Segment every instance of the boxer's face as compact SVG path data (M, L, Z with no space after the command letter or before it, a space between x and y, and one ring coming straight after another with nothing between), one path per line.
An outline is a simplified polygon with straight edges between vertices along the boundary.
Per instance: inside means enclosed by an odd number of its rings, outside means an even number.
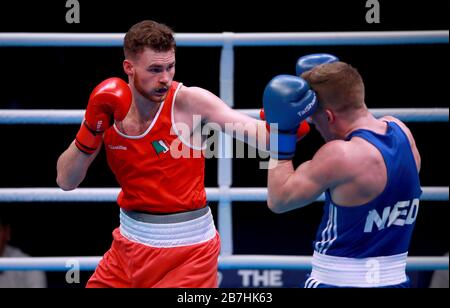
M134 87L142 96L151 101L158 103L163 101L166 97L173 80L175 72L175 51L172 50L167 52L157 52L148 48L146 48L143 52L137 55L135 59L131 60L132 66L130 77L130 81L134 86Z

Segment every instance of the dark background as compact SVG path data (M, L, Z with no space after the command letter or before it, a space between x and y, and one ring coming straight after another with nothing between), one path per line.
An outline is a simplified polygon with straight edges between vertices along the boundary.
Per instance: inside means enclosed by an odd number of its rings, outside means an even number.
M365 1L271 1L264 3L257 1L185 1L181 2L131 1L81 1L81 24L65 23L65 1L56 1L2 1L0 5L0 32L126 32L131 25L144 19L152 19L169 24L177 33L234 32L370 31L391 30L448 30L448 1L431 1L421 2L381 0L381 24L367 24L365 20ZM301 55L318 52L328 52L355 66L365 79L367 92L366 103L373 108L448 107L448 45L402 45L394 46L235 47L235 108L260 108L262 92L266 83L275 75L282 73L294 74L296 60ZM10 48L0 47L1 83L0 109L84 109L90 92L97 83L111 76L127 77L122 70L122 48ZM113 203L10 203L0 203L0 209L9 211L13 219L13 243L34 256L101 256L111 245L111 232L118 224L118 207ZM281 215L272 214L263 203L233 203L234 253L247 254L308 255L312 253L311 243L321 217L322 207L320 203ZM60 126L16 125L1 125L0 132L2 141L0 167L0 187L56 187L56 160L72 141L78 129L77 125ZM423 186L448 186L447 165L448 150L445 145L448 123L409 123L422 156L421 182ZM423 202L421 207L409 255L440 255L448 250L448 232L444 230L448 219L448 202ZM201 86L219 95L219 66L220 48L179 47L177 51L177 68L176 79L188 85ZM258 168L259 159L235 159L233 163L233 187L265 187L267 172ZM106 163L104 153L99 154L81 187L118 187ZM310 158L323 142L314 131L297 146L296 165ZM205 187L217 187L217 161L213 159L207 161ZM48 280L52 286L64 286L64 275L51 273ZM211 203L216 218L217 204Z

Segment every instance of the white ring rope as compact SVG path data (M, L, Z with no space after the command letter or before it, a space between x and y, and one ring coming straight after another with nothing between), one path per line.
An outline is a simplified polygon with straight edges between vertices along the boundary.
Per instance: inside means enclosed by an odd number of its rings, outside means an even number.
M174 35L178 46L189 46L214 47L227 45L242 46L259 46L330 45L349 45L426 44L449 44L449 33L447 29L437 31L386 31L354 32L316 32L294 33L237 33L229 32L208 34L204 33L179 33ZM123 47L124 33L9 33L0 33L0 47L96 47Z
M0 202L116 202L120 189L118 188L79 188L72 191L64 191L58 188L0 188ZM208 201L232 201L249 202L253 201L258 202L267 200L267 188L231 188L224 190L217 188L206 188L207 197ZM449 187L422 187L423 193L421 200L426 201L449 201ZM323 193L316 201L324 201Z
M10 110L0 110L0 124L77 124L79 125L83 119L85 110L19 110L14 109ZM375 108L370 110L377 118L386 115L391 115L407 122L449 122L449 108ZM259 109L235 109L256 118L259 118Z
M28 258L0 258L0 271L13 270L33 270L56 271L81 270L86 271L93 271L102 257L30 257ZM219 256L219 270L246 269L278 269L301 270L310 270L312 257L308 256L288 256L266 255L234 255L230 256ZM407 270L444 270L449 268L449 261L448 257L436 257L408 257L407 262Z

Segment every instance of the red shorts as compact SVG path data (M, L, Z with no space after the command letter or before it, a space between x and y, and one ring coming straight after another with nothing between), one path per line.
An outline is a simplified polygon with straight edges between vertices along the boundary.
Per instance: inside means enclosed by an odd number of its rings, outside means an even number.
M113 233L113 242L111 248L104 256L87 284L87 288L216 288L218 283L217 277L218 265L218 258L220 250L220 238L217 232L215 237L206 242L187 246L168 248L157 248L131 241L124 237L117 228Z

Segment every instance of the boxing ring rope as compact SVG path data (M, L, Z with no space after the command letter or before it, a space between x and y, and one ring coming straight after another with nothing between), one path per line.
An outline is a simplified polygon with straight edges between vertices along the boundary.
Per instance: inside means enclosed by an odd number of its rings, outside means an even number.
M220 47L229 44L236 46L282 46L341 45L349 45L426 44L449 43L449 33L447 29L438 31L384 31L350 32L327 32L291 33L235 33L231 32L204 34L198 33L183 33L175 35L178 47ZM122 47L125 34L121 33L38 33L0 33L0 47Z
M58 188L0 188L0 202L96 202L116 202L120 189L118 188L79 188L72 191L64 191ZM267 201L267 188L258 188L230 188L226 191L216 188L206 188L207 200L213 202L227 201L248 202L263 202ZM422 187L423 193L421 199L423 201L449 201L449 187ZM324 193L315 201L325 201Z
M234 255L230 256L219 256L219 270L256 269L278 269L301 270L311 270L311 263L312 257L306 256L289 256L267 255ZM33 257L31 258L0 258L0 271L11 270L34 270L57 271L67 271L71 269L86 271L93 271L102 257ZM408 257L407 262L407 270L411 271L428 270L441 270L448 269L448 265L449 261L448 257Z
M234 46L276 46L365 45L432 44L449 44L449 30L436 31L330 32L295 33L233 33L199 34L187 33L175 35L178 47L222 47L220 62L220 97L232 107L234 106ZM265 201L267 197L267 188L232 188L232 160L221 157L231 157L232 137L222 134L221 138L218 163L218 188L206 188L209 201L218 201L218 226L222 241L219 269L243 268L271 268L310 269L310 257L296 256L256 256L233 255L232 228L232 201ZM0 47L122 47L124 34L50 33L0 33ZM67 192L54 188L2 188L0 192L0 202L67 202L71 201L84 202L115 202L119 190L115 188L85 188ZM84 110L0 110L0 124L80 124L83 117ZM93 270L100 257L65 257L61 258L20 258L0 259L0 270L26 269L67 270L67 261L78 261L81 269ZM424 122L449 122L449 108L427 108L425 109L370 109L375 116L387 114L394 115L405 121ZM448 257L408 257L408 269L426 270L448 269ZM448 201L449 196L448 187L424 187L422 200L439 201ZM241 110L251 116L258 117L259 110Z
M83 118L85 110L12 110L0 110L0 124L6 125L27 124L54 124L58 125L67 124L73 124L80 125ZM369 110L376 118L386 115L391 115L396 117L405 122L449 122L449 108L390 108L373 108ZM237 109L237 110L255 118L259 118L259 109Z

